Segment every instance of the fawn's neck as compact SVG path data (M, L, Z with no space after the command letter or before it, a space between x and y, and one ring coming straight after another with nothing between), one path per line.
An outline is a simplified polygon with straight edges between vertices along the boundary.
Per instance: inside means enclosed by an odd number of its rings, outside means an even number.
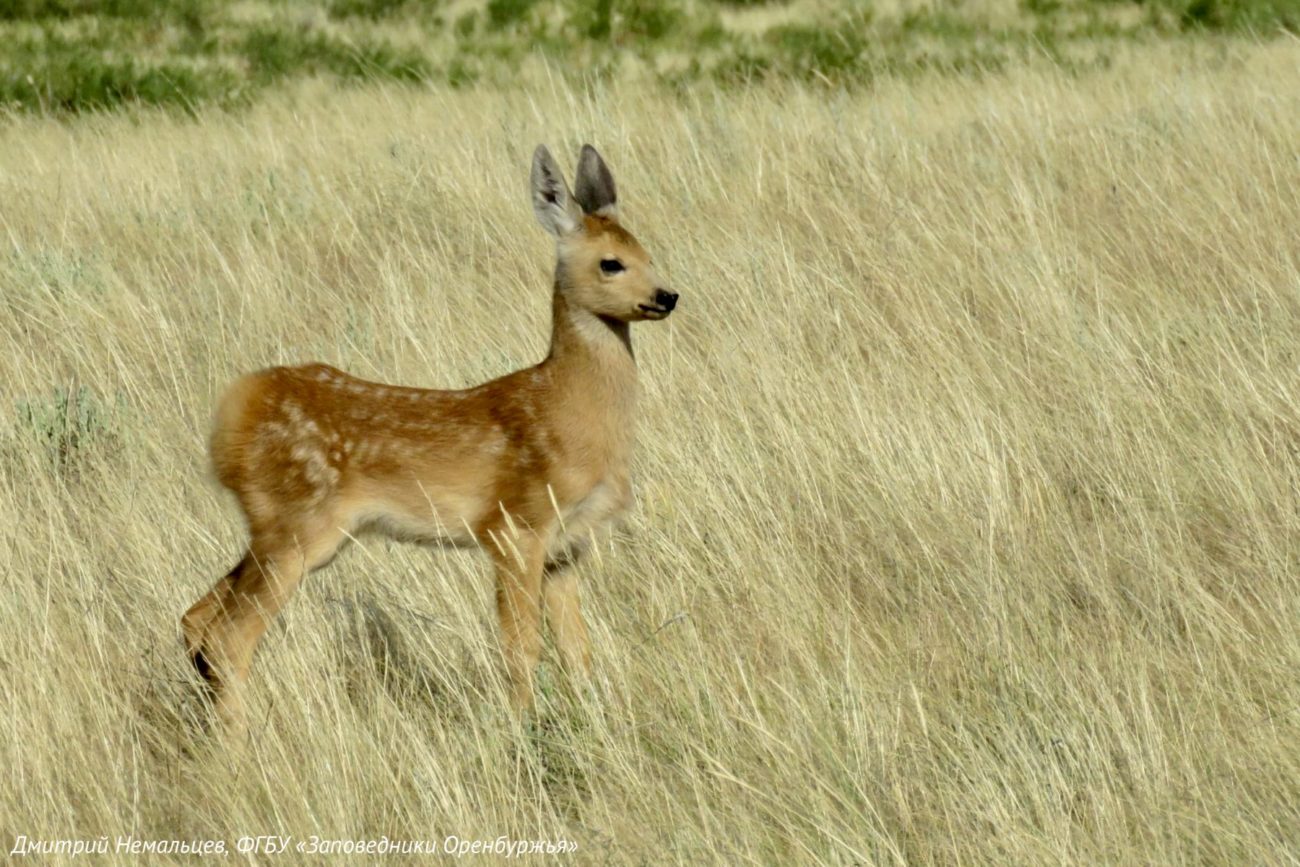
M582 422L617 452L625 452L631 443L637 396L637 376L628 323L599 316L569 302L563 290L557 284L553 305L553 328L550 352L543 364L551 370L556 388L556 397L569 417Z

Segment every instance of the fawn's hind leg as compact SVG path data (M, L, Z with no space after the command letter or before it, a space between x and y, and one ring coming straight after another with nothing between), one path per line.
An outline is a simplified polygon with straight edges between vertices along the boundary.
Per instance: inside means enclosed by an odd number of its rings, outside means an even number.
M194 662L211 687L218 717L230 726L243 727L242 691L250 670L255 649L266 630L287 602L305 573L329 561L344 536L342 529L324 528L309 536L297 535L290 544L268 545L255 543L244 560L183 618L188 641L192 640L191 628L206 617L206 624L191 651Z
M222 611L236 578L252 559L251 553L245 553L240 562L225 576L218 580L211 590L197 601L182 617L182 631L187 653L202 675L207 678L207 665L200 652L204 637L210 624Z

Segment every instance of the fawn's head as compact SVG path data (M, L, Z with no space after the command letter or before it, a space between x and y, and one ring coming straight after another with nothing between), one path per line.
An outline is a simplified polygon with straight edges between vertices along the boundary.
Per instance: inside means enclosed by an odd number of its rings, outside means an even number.
M656 274L648 254L634 237L618 223L616 189L612 175L598 152L589 145L583 145L576 175L576 193L571 193L557 163L544 145L539 145L534 154L531 176L532 203L539 222L558 239L558 286L571 302L599 316L624 322L663 319L674 309L679 295L668 289Z

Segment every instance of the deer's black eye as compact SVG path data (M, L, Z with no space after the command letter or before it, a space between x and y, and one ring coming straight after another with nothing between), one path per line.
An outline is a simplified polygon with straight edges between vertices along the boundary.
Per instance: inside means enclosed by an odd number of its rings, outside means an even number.
M602 259L600 263L601 270L606 274L615 274L624 271L625 267L622 262L616 259Z

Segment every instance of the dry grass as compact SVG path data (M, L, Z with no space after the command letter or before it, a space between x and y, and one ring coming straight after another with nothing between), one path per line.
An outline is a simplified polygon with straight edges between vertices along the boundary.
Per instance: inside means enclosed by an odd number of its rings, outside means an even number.
M978 81L883 82L869 92L695 90L678 97L630 84L584 95L539 82L517 92L300 89L240 116L9 120L0 132L0 515L1 832L6 853L15 837L207 839L262 834L351 838L537 837L576 840L580 864L1293 863L1300 859L1300 459L1300 162L1300 74L1293 41L1199 56L1153 47L1079 80L1042 67ZM504 716L488 571L476 557L363 539L308 581L258 655L253 742L242 756L215 754L192 725L197 703L179 645L178 616L242 550L237 511L209 479L204 448L214 395L235 373L269 363L322 359L371 378L460 386L538 359L546 348L551 252L526 203L527 156L538 140L570 155L584 139L601 146L621 182L627 220L684 295L679 314L635 333L645 386L637 510L582 571L601 678L594 702L572 707L551 696L536 729L521 731Z

